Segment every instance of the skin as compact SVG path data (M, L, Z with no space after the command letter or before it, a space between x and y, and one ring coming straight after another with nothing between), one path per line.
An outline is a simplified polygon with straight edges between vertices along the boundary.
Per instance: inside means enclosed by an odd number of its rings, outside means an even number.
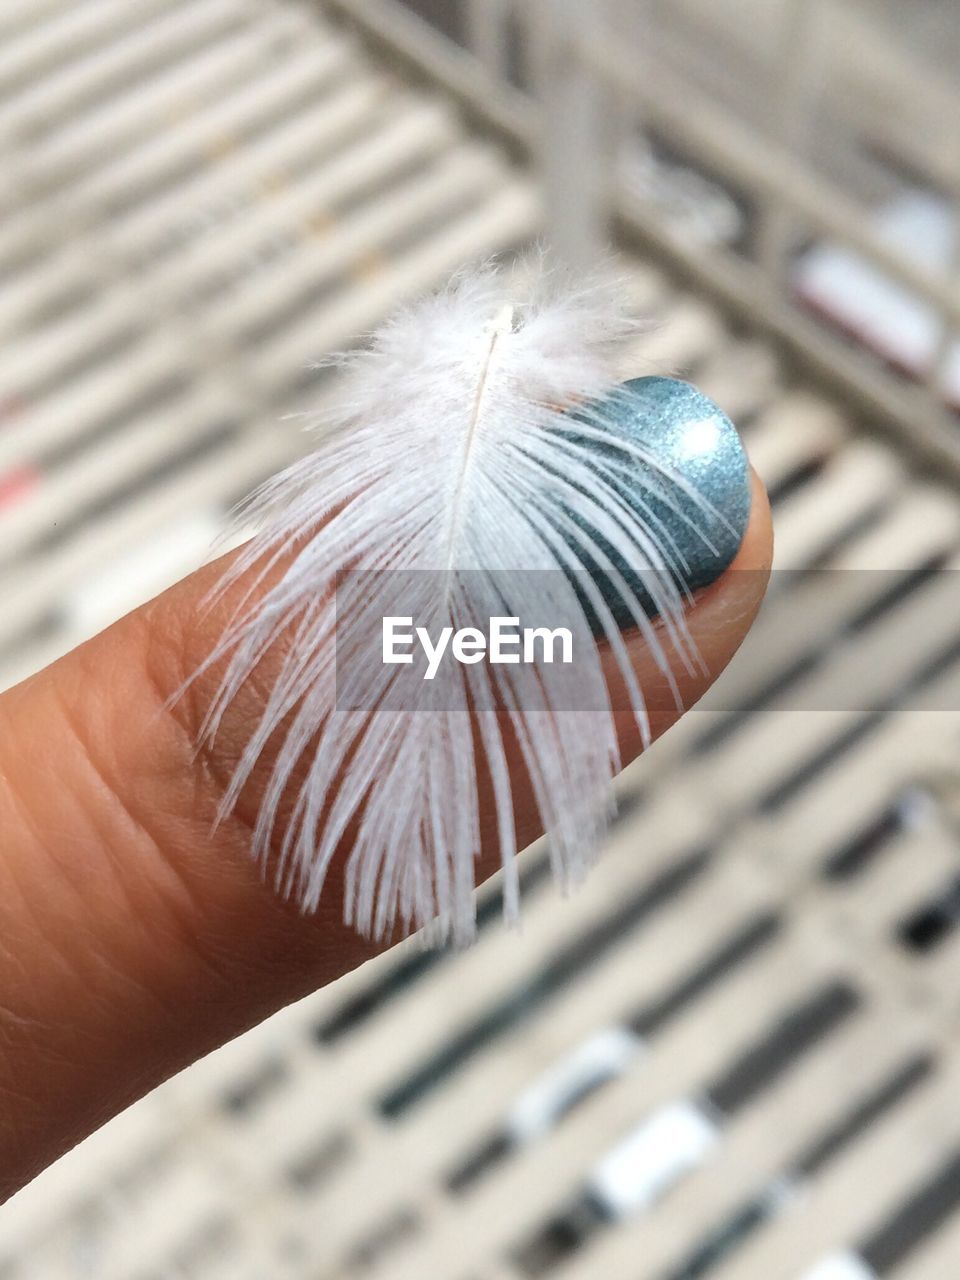
M209 653L223 625L223 615L201 615L198 605L223 568L215 564L192 576L0 698L0 1197L11 1195L55 1158L168 1076L282 1007L358 966L378 949L340 923L342 858L335 862L317 914L306 918L275 893L249 856L250 831L265 770L252 780L235 813L213 833L214 814L241 744L257 718L271 677L269 659L237 700L214 747L195 755L197 727L218 675L211 671L171 710L166 701ZM679 678L683 703L692 706L733 656L760 606L770 562L772 538L766 496L755 477L751 523L736 561L718 581L697 595L688 622L706 670ZM635 635L630 651L650 707L653 735L659 736L679 717L676 702L642 642ZM517 783L517 823L524 843L541 834L522 778ZM635 729L621 717L624 760L642 747ZM480 861L479 880L495 870L493 856Z

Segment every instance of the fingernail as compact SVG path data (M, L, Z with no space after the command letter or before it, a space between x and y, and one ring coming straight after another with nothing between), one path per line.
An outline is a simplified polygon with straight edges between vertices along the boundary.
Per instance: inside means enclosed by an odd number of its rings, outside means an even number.
M671 575L678 585L693 591L713 583L736 557L749 521L751 502L750 474L747 458L734 424L715 403L687 382L662 377L644 377L626 381L602 407L596 418L589 408L582 415L600 422L612 437L645 450L664 470L638 459L627 464L636 470L636 484L623 480L622 497L664 548ZM605 575L592 574L620 626L634 625L632 616L615 584ZM620 556L611 553L610 561L622 574L650 614L657 608L635 570L646 567L625 564Z

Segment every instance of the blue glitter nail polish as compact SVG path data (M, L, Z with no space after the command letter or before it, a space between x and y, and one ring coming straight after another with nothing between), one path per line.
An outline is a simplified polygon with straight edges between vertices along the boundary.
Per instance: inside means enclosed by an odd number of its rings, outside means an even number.
M654 474L652 467L637 460L628 464L637 469L637 484L617 483L624 501L635 509L645 524L659 522L662 535L672 544L670 573L678 584L693 591L714 582L736 557L749 521L751 498L749 465L737 432L728 417L710 400L689 383L662 377L643 377L625 382L611 398L596 406L586 406L576 417L599 424L613 437L647 450L710 505L704 509L682 485ZM620 627L635 625L618 589L602 571L590 571ZM625 563L599 539L613 563L639 597L650 615L657 610L633 567Z

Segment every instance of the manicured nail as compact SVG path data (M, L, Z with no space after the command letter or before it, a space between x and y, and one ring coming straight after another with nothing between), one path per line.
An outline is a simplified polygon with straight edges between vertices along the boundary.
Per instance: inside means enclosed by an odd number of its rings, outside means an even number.
M713 583L736 557L750 519L751 489L748 461L735 426L716 404L687 382L661 377L642 377L625 382L602 407L597 419L611 435L648 452L664 470L638 460L629 463L636 468L637 484L623 483L622 497L666 549L673 579L681 586L693 591ZM604 573L593 575L620 626L635 625L618 589ZM609 557L652 616L657 608L635 570L641 566L625 564L619 555ZM593 417L589 409L582 412L585 418Z

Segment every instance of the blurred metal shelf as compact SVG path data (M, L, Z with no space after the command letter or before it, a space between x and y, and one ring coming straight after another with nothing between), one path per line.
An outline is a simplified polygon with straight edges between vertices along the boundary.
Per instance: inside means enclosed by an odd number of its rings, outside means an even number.
M398 299L440 280L462 261L522 243L539 224L535 191L488 146L466 136L450 106L408 87L367 60L356 44L301 5L224 0L157 0L136 7L99 2L48 7L0 50L0 132L11 182L1 245L0 360L0 585L14 605L0 627L0 684L20 677L176 577L207 553L210 536L234 501L306 446L289 414L317 403L321 380L308 363L371 327ZM118 594L85 595L84 582L105 556L112 561ZM168 567L153 551L157 539L200 506L191 536L174 538Z
M574 260L599 252L611 226L626 230L749 323L776 337L821 382L828 381L877 428L893 433L900 446L960 476L957 417L946 375L960 348L958 273L960 191L952 124L960 110L960 83L896 33L910 18L864 0L736 0L728 5L691 0L624 5L618 0L477 0L457 6L456 40L441 35L413 12L421 0L328 0L330 5L402 61L455 94L477 121L509 137L530 156L544 178L549 235ZM871 268L923 313L934 337L918 368L905 377L903 362L814 315L795 287L793 275L799 254L812 243L833 246ZM638 146L654 143L743 208L745 232L731 244L703 239L631 181L630 162ZM924 255L891 242L878 224L882 193L912 182L942 201L953 224L951 260L932 270Z

